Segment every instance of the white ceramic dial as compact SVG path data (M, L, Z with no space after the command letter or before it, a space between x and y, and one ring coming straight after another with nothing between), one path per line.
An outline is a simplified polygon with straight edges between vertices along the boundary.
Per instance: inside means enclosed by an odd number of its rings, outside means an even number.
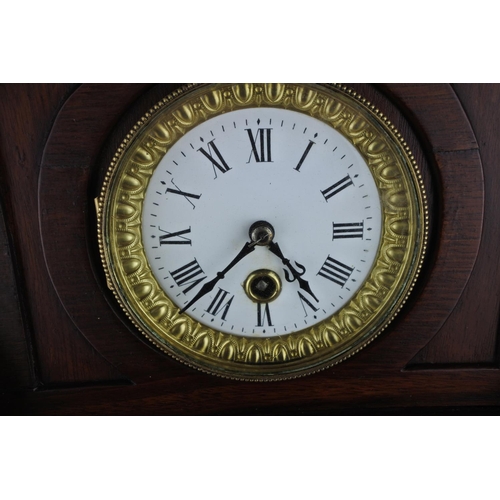
M363 284L371 269L379 247L381 228L381 208L378 190L368 167L353 145L333 128L319 120L298 112L271 108L251 108L226 113L205 121L181 137L169 150L156 169L148 185L143 208L142 231L145 252L154 275L172 301L194 319L217 330L237 335L261 337L283 335L310 327L340 310ZM255 302L245 290L244 285L251 273L262 269L276 273L281 280L281 288L275 300ZM253 245L248 231L256 221L265 221L275 230L272 245ZM238 255L242 259L225 271Z

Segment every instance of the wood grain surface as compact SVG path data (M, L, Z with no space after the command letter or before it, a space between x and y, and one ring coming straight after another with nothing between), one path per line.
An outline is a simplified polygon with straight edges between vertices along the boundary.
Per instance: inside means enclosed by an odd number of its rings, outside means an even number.
M349 85L374 103L404 135L423 173L430 203L431 235L429 252L419 284L398 318L378 339L351 359L321 373L296 380L272 383L243 383L200 373L155 350L127 321L107 289L97 253L94 204L105 170L120 141L145 111L180 85L77 85L0 85L0 196L2 213L0 223L0 350L0 404L6 414L218 414L441 413L494 412L500 405L500 381L497 346L500 286L498 241L500 236L496 204L500 181L496 160L500 152L498 141L500 85L393 84L375 85L353 84Z

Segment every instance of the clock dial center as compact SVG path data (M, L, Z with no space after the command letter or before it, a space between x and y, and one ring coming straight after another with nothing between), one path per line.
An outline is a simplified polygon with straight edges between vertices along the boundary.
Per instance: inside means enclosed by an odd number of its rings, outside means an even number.
M273 240L275 233L273 226L269 222L265 221L257 221L251 225L249 231L249 235L253 243L253 244L263 246L268 245Z

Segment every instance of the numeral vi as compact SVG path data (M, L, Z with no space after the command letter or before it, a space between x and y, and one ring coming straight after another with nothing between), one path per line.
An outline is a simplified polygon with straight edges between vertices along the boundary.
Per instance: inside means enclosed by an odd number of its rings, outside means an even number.
M267 322L267 326L273 326L269 307L269 303L259 303L261 302L257 303L257 326L261 327L266 325L263 323Z

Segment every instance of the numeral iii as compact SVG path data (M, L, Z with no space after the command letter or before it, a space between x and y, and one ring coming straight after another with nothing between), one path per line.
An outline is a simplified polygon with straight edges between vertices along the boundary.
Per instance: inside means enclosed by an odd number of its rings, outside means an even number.
M360 222L354 223L337 223L333 222L333 233L332 240L338 239L353 238L363 238L364 228L364 221Z

